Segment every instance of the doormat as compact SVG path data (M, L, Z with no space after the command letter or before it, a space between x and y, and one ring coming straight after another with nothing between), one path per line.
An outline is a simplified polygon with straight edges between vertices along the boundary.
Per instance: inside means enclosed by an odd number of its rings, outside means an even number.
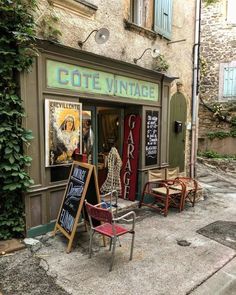
M217 221L210 224L205 227L198 230L197 229L197 233L198 233L209 238L218 242L235 250L236 250L236 222L222 221Z

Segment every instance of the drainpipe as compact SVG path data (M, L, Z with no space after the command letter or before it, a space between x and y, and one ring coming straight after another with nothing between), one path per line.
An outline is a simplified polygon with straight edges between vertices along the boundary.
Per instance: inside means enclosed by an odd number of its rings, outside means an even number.
M193 51L193 73L192 96L192 125L191 140L190 173L190 177L195 177L196 175L196 164L197 152L198 130L198 89L199 67L199 61L200 39L200 31L201 9L201 0L196 0L195 15L195 33Z

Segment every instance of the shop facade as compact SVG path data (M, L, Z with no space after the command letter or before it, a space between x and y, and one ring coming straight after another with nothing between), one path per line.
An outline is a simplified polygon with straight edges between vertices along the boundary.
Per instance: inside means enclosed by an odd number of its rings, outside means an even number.
M170 88L171 82L175 79L158 72L102 56L39 40L38 44L39 54L30 73L26 73L21 76L21 94L24 101L26 113L25 126L33 131L34 138L27 152L33 158L29 173L35 184L25 196L27 236L35 236L52 230L58 213L65 189L71 166L70 160L74 159L91 163L97 167L98 180L100 189L105 179L107 171L107 156L112 146L116 147L122 160L125 161L125 168L122 175L124 184L123 197L127 197L130 189L134 190L134 199L139 199L144 184L147 179L147 170L159 167L164 167L168 165L169 138L168 134L169 126L169 108ZM78 121L73 123L77 129L78 139L73 147L73 155L62 151L58 153L51 148L53 139L52 124L50 119L59 109L58 126L65 124L65 118L72 117L78 113ZM136 152L138 161L136 166L130 165ZM135 187L132 176L134 166L137 179ZM141 119L139 129L134 131L137 118ZM124 136L132 139L129 145L124 144ZM72 115L68 116L67 111L61 112L62 108L71 110ZM86 135L89 131L89 145ZM63 136L63 128L60 134ZM71 138L68 144L72 144Z

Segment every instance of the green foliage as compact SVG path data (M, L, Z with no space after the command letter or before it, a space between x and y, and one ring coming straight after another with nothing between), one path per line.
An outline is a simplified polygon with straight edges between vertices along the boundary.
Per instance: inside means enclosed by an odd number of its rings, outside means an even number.
M236 155L232 156L233 155L224 155L223 153L223 155L211 150L208 150L204 152L198 152L198 155L204 157L214 159L231 159L236 160Z
M207 4L205 5L210 5L218 2L220 0L205 0L203 1Z
M59 19L53 10L54 8L51 2L51 1L48 0L48 10L40 21L38 25L40 29L39 32L39 33L43 39L59 42L60 36L62 35L60 30L57 28Z
M153 69L157 71L164 72L168 71L169 65L166 60L164 56L164 55L159 54L161 55L158 55L154 60L153 65Z
M236 137L236 130L232 129L234 130L228 131L224 131L210 132L207 134L208 138L213 139L217 138L219 139L223 139L229 137L234 137L232 138Z
M22 119L24 116L24 112L19 94L19 87L18 80L19 72L29 70L36 52L34 45L35 31L34 21L30 10L36 6L35 1L31 0L0 0L0 52L1 56L0 63L0 111L1 115L0 128L0 225L0 239L5 239L21 236L24 229L24 208L22 198L22 193L27 191L29 187L33 182L25 170L25 167L30 165L31 158L24 154L24 145L28 146L29 142L32 137L31 131L27 130L22 127Z

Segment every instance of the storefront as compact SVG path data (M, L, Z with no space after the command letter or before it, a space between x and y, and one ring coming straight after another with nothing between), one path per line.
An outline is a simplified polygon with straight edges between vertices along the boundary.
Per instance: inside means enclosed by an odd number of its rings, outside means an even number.
M163 74L131 64L59 45L38 41L39 54L31 72L21 76L21 94L24 101L27 115L25 122L25 126L33 131L34 139L27 153L33 158L29 173L35 183L25 197L26 211L26 223L28 236L35 236L51 230L57 216L69 174L71 160L76 159L94 164L97 167L99 186L103 184L107 174L107 156L112 146L116 147L124 165L122 175L124 198L133 190L134 198L138 199L146 178L147 170L168 165L168 129L170 84L174 79ZM132 177L133 169L135 169L137 181L134 187ZM130 163L137 157L137 166ZM126 146L123 138L128 138L129 142Z

